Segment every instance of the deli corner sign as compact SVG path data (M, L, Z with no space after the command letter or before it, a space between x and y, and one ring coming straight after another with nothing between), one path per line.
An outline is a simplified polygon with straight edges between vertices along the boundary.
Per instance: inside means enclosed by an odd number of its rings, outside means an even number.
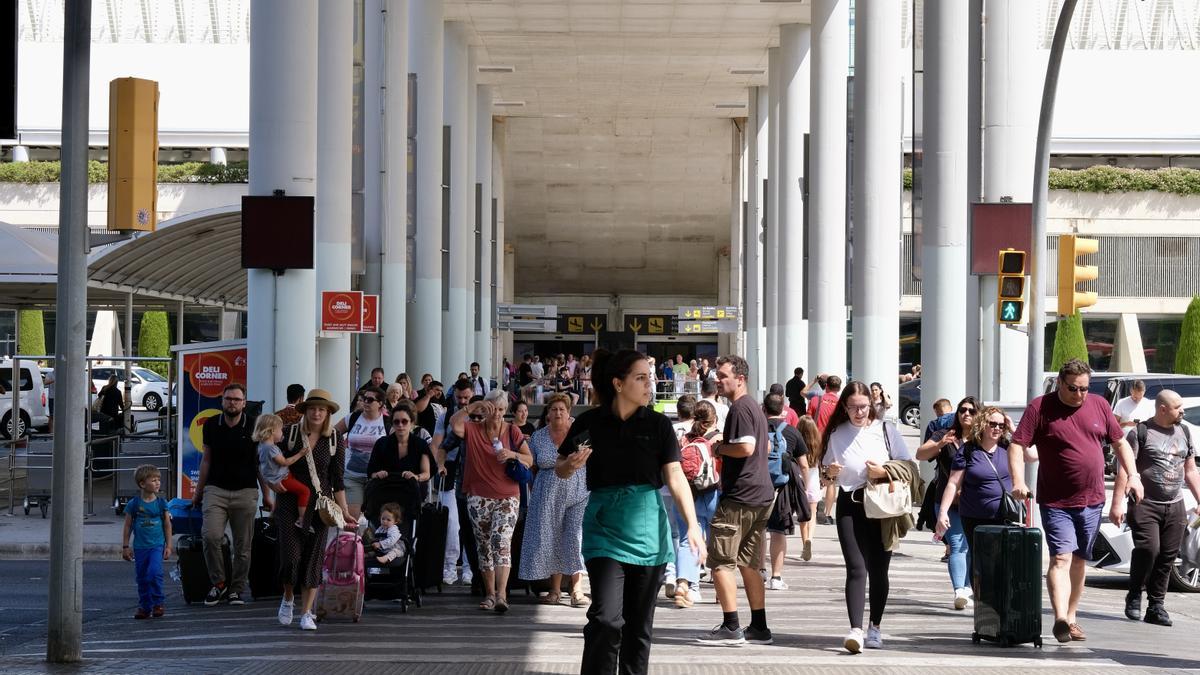
M365 295L360 291L321 291L321 332L361 332L374 333L378 331L378 295Z

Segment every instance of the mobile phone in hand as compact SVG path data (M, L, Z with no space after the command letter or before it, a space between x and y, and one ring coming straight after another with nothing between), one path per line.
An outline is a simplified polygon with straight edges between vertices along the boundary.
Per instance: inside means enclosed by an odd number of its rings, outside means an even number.
M577 451L581 447L586 446L590 446L590 433L586 430L575 437L575 442Z

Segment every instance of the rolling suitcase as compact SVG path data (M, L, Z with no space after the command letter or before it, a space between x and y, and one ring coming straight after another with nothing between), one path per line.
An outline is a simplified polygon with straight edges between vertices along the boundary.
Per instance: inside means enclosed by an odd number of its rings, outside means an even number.
M445 553L449 514L448 508L439 502L439 491L434 489L431 482L428 498L422 505L418 514L416 539L413 555L416 587L422 590L435 586L440 593L442 589L442 576ZM460 514L460 528L463 524L461 518L465 512Z
M203 551L203 541L201 536L186 534L177 537L176 547L177 565L177 577L181 584L183 597L186 604L203 601L212 586ZM222 555L226 571L232 570L229 538L225 536L222 542Z
M277 528L273 518L268 515L255 520L251 551L251 564L248 577L251 594L255 600L282 596L282 586L279 574L279 549Z
M997 642L1006 647L1026 643L1042 648L1042 533L1038 528L999 525L987 525L976 528L972 545L973 573L976 591L974 603L974 630L971 641L978 643L983 639Z
M322 572L322 583L318 590L315 605L315 614L318 621L329 619L346 619L356 622L360 619L365 598L365 587L366 579L362 541L357 534L350 532L339 532L326 548Z

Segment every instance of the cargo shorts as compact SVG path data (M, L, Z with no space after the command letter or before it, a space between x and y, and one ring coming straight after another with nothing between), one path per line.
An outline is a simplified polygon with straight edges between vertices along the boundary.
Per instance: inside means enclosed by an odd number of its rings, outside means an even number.
M735 566L756 569L762 557L763 533L773 508L773 503L761 506L751 506L729 499L721 499L711 521L708 548L707 565L711 568L732 570Z

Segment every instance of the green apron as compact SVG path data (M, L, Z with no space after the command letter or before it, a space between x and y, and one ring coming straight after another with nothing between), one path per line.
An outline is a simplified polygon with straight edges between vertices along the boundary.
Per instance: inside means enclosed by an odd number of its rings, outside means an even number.
M674 560L674 549L669 521L659 491L650 485L642 485L602 488L591 492L584 516L582 532L582 555L585 560L606 557L624 563L643 566L657 566Z

